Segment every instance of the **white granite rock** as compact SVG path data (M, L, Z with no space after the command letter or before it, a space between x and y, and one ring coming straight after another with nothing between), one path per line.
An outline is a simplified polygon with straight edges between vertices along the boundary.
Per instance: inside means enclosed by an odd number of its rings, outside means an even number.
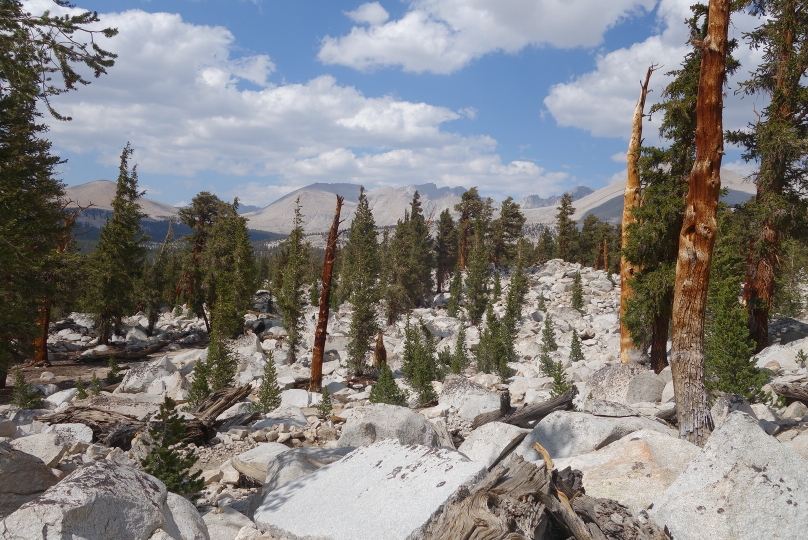
M290 450L288 446L275 442L261 443L255 447L232 458L231 461L233 467L241 473L254 479L261 483L265 482L267 474L267 468L270 462L278 455Z
M500 410L500 397L499 393L489 390L483 386L475 383L463 376L447 376L442 390L439 397L439 403L453 407L461 418L472 421L480 414Z
M53 424L44 429L42 433L49 433L56 434L61 442L69 444L81 443L92 444L93 440L93 432L91 428L83 424L77 423L66 423L64 424Z
M70 389L62 390L48 396L45 401L54 405L54 406L58 406L63 403L67 403L71 401L75 396L78 389L72 388Z
M287 406L282 406L272 411L264 416L264 420L260 420L251 427L255 430L267 428L277 425L284 425L288 427L303 427L307 426L307 421L305 416L299 407Z
M49 433L40 433L18 438L11 442L11 446L15 449L37 457L44 462L47 467L54 467L57 465L67 449L67 444L63 442L57 434Z
M163 356L162 358L131 367L126 373L122 381L113 393L117 394L122 393L138 393L145 392L154 381L174 373L177 369L173 363L169 361L168 356Z
M177 494L168 492L164 511L165 523L160 527L169 534L171 538L185 540L210 540L207 528L202 518L193 503Z
M490 422L474 430L457 449L471 460L484 465L489 469L503 458L521 442L531 430L499 422Z
M254 527L253 522L249 518L232 508L225 506L221 508L215 508L201 517L206 525L209 534L210 540L232 540L238 535L240 530L245 527Z
M362 406L355 409L352 415L343 426L342 433L337 443L340 447L351 446L356 447L370 445L383 439L396 439L399 443L409 445L439 446L440 441L437 433L430 422L423 416L405 407L379 403Z
M259 529L279 537L286 535L290 538L317 538L323 540L402 540L416 537L429 521L461 487L474 485L487 472L483 465L469 461L457 451L413 445L403 446L393 440L385 440L370 446L360 448L338 461L282 486L267 495L253 517ZM316 520L311 518L313 508L317 508ZM395 510L391 511L390 503L394 501Z
M37 497L42 492L57 483L58 479L51 470L42 460L32 455L12 448L8 443L0 442L0 496L0 518L7 516L25 503Z

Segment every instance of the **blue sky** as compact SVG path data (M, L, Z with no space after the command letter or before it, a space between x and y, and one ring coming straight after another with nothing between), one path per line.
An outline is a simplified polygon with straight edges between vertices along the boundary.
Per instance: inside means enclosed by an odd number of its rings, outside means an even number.
M263 206L294 189L315 182L355 182L371 188L433 182L440 186L475 186L495 198L558 194L577 185L600 188L623 177L631 115L644 71L652 62L665 65L652 79L651 105L668 79L662 73L677 66L687 50L684 21L691 0L381 0L374 2L323 0L77 0L78 8L98 11L104 26L116 26L121 34L101 45L120 55L109 74L57 100L57 109L74 117L72 123L49 121L55 151L69 162L62 167L62 179L69 185L116 177L119 152L128 140L134 146L140 181L150 197L174 205L186 203L200 190L212 191L224 198L239 197L243 204ZM739 128L751 119L754 100L729 94L724 127ZM730 148L724 162L739 172L746 172L738 151ZM742 76L756 63L752 52L741 46ZM656 142L657 117L645 126L646 143ZM753 27L754 20L738 18L732 26L736 34ZM50 0L28 0L31 10L52 9Z

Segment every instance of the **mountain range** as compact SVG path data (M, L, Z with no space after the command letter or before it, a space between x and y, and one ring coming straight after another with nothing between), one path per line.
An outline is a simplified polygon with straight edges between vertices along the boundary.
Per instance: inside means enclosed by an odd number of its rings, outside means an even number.
M332 223L337 193L345 198L341 214L342 228L347 228L352 220L358 201L360 185L346 183L315 183L292 192L261 209L242 208L250 211L242 214L248 219L248 226L253 232L254 239L263 239L260 230L272 237L288 234L292 228L296 201L300 201L304 229L308 233L325 233ZM420 193L424 214L434 221L445 208L458 218L454 208L466 190L462 187L439 187L431 183L396 188L386 187L370 190L366 194L378 227L394 226L409 208L415 190ZM572 218L580 222L591 213L605 221L615 224L621 221L625 179L594 191L586 186L579 186L570 191L576 211ZM66 188L66 196L84 207L92 201L95 210L107 212L89 212L81 219L98 228L111 210L110 204L115 192L115 183L105 179ZM554 224L560 196L542 198L536 195L529 195L520 201L527 225ZM740 175L722 168L722 187L728 188L728 194L721 199L731 205L747 201L755 192L755 186ZM151 222L164 222L177 213L177 208L146 198L140 200L142 210Z

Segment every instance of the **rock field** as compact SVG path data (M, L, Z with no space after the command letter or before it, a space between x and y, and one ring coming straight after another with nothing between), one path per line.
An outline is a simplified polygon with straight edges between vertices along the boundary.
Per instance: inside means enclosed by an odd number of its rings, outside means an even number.
M641 522L666 527L675 539L804 539L808 522L808 408L797 400L786 407L748 403L736 396L722 396L712 407L716 428L703 449L678 438L670 368L657 375L644 364L619 364L618 279L603 272L555 260L529 271L530 288L514 346L521 360L510 364L514 374L506 381L473 369L433 384L440 399L424 408L367 403L372 380L348 378L346 362L351 307L347 303L330 315L323 373L334 407L330 419L317 414L321 395L304 390L309 374L317 308L307 307L305 332L297 363L289 365L285 333L277 314L266 312L268 292L257 292L254 309L245 316L246 333L231 344L238 359L237 385L251 385L254 392L216 417L210 440L194 443L206 488L194 502L167 491L163 483L138 468L149 446L142 429L118 429L116 437L100 435L96 425L48 422L46 416L90 407L117 414L143 428L167 396L181 402L187 398L195 363L206 356L204 322L182 310L162 314L150 338L142 312L125 320L125 333L113 340L114 351L133 354L159 347L146 358L122 363L123 380L84 400L76 399L75 375L56 368L63 359L80 362L85 384L93 371L103 380L110 348L97 343L90 315L76 314L53 325L48 344L54 368L26 369L26 376L45 397L45 409L23 410L0 404L0 539L289 539L418 539L446 505L467 496L494 466L521 455L528 462L546 463L534 445L545 448L558 472L568 467L581 472L586 495L616 501ZM494 421L473 429L477 416L499 410L506 389L515 408L549 400L552 382L539 368L542 325L551 314L559 347L554 353L578 391L573 410L556 410L527 428ZM782 318L772 324L773 344L757 356L757 365L770 371L770 383L808 384L808 369L800 364L800 350L808 351L808 323ZM439 340L437 348L453 350L461 320L446 316L447 293L434 297L432 307L413 310ZM269 414L250 413L269 350L274 353L283 405ZM383 332L388 361L401 388L409 389L401 374L405 322L401 320ZM574 272L581 271L585 306L582 312L569 308ZM573 328L581 336L585 360L572 363L568 360ZM473 349L481 339L478 327L466 326L467 346ZM546 530L535 538L568 538ZM545 297L546 312L536 309L539 294ZM504 314L504 302L497 303L494 312Z

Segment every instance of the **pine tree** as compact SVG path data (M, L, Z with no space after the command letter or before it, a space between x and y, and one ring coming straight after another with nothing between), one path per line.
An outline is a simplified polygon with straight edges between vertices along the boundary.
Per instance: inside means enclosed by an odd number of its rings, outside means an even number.
M558 347L556 340L555 331L553 325L552 317L548 314L547 314L544 321L544 325L542 331L542 349L551 352L556 351Z
M431 383L439 378L435 358L435 347L432 334L420 320L418 325L411 325L408 319L405 331L405 339L402 371L406 379L413 388L417 394L419 403L427 403L437 398Z
M119 372L119 366L115 357L111 355L109 358L108 363L109 370L106 376L106 382L111 385L119 382L122 378Z
M211 371L210 364L206 359L200 358L196 363L193 370L193 379L188 396L188 402L191 407L197 406L205 400L210 395L211 391L209 380Z
M315 277L312 282L309 292L309 305L316 307L319 306L319 298L320 294L319 287L319 282Z
M380 299L379 280L381 263L375 227L375 221L363 188L360 187L359 201L344 250L342 264L340 285L342 292L354 307L349 332L350 339L347 350L349 357L349 370L356 375L362 374L367 368L367 356L372 349L375 337L379 331L379 326L376 320L376 309Z
M472 248L469 257L466 281L466 306L471 324L478 325L488 302L488 284L490 273L488 262L488 251L485 245L484 236L484 225L479 220L475 229Z
M11 403L21 409L37 409L43 407L43 402L42 395L34 390L32 386L26 382L23 372L19 366L15 366L14 371L14 388L12 395Z
M584 312L583 308L584 304L583 299L583 289L582 285L580 272L576 272L573 277L573 282L571 298L571 307L582 313Z
M81 377L79 377L76 383L76 388L77 392L76 395L76 399L82 400L88 398L88 395L86 391L84 383Z
M112 202L112 216L100 230L98 244L89 261L90 273L87 294L88 307L96 314L96 327L102 344L107 344L113 331L119 329L122 317L133 310L136 304L136 299L134 286L143 267L146 254L145 242L148 238L141 232L140 221L146 215L141 212L138 200L142 194L138 187L137 167L129 168L129 160L134 152L128 143L121 153L119 173L116 189L116 194Z
M201 470L191 474L190 470L199 459L194 452L181 442L185 436L186 428L176 410L176 404L171 398L166 398L159 410L149 430L149 434L153 442L152 450L140 461L144 471L156 477L164 483L168 491L182 495L192 495L202 490L204 486L204 481L201 477Z
M458 313L462 299L462 291L463 287L462 270L457 266L454 272L450 288L450 296L447 308L447 315L450 317L456 317Z
M494 281L492 291L492 297L493 301L497 301L501 298L502 292L501 279L499 270L494 270Z
M458 260L461 270L465 270L467 266L467 260L472 237L475 233L476 226L475 222L481 218L484 212L484 208L485 204L480 197L476 187L472 187L461 195L461 202L455 205L455 211L460 213L460 215L457 229L459 241L458 252Z
M543 294L544 293L540 293L538 298L537 301L536 308L537 310L542 312L546 312L546 300Z
M468 358L466 352L466 341L465 318L461 318L455 345L455 351L451 358L450 369L451 373L458 374L468 365Z
M288 334L289 358L290 363L296 362L297 346L301 343L303 324L302 287L304 283L305 271L305 265L308 258L309 248L303 239L302 216L299 197L296 201L295 214L293 222L294 226L288 238L282 246L282 250L285 254L285 261L281 270L282 282L278 302L278 306L281 312L284 326Z
M333 407L327 386L323 386L321 393L321 402L317 405L318 414L326 419L330 419Z
M584 361L585 359L582 349L582 346L580 338L576 329L573 329L573 333L570 348L570 354L569 356L570 362L575 362Z
M444 283L457 264L457 251L458 247L457 228L448 209L445 209L440 215L437 228L434 249L434 255L436 266L436 290L438 293L442 292Z
M551 390L551 397L556 397L565 393L573 387L565 375L563 364L559 361L552 360L547 350L542 350L539 361L541 370L545 376L554 378Z
M101 385L96 373L94 372L92 375L90 387L90 394L93 396L99 396L101 391Z
M540 235L537 247L537 254L536 259L539 264L543 264L552 259L558 256L557 249L556 235L550 227L544 226Z
M572 205L572 197L569 193L565 193L561 199L559 209L556 218L556 240L559 257L566 261L572 261L576 258L577 252L577 239L578 233L576 225L572 217L576 210Z
M407 406L407 398L403 390L395 383L392 372L387 364L381 365L381 372L378 380L371 390L369 397L370 403L384 403L394 405L403 406Z
M526 276L521 266L517 266L512 272L508 292L506 296L506 312L505 317L515 324L521 319L521 314L529 288Z
M502 264L507 264L512 263L516 250L516 245L521 236L523 227L526 220L525 216L521 212L519 204L514 202L512 197L509 197L502 202L499 217L491 222L491 258L495 266L498 267Z
M281 390L277 381L277 373L272 350L267 355L267 362L264 364L263 377L258 393L258 401L253 403L253 410L265 414L279 407L281 403Z

